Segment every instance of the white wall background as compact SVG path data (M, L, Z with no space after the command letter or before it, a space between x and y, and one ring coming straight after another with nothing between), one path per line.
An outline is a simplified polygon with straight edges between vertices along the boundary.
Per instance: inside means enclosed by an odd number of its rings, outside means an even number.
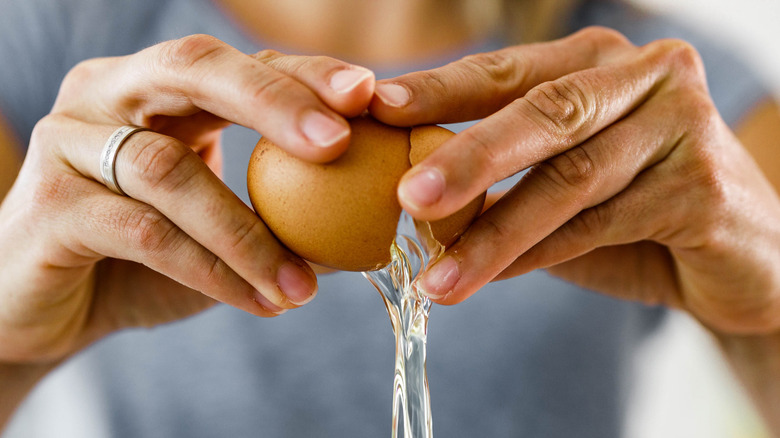
M766 438L770 437L738 383L734 380L709 336L694 322L682 315L674 315L660 333L651 340L637 361L641 378L635 405L630 413L625 435L628 438ZM639 5L655 10L686 17L690 24L710 33L712 37L740 50L745 60L751 63L773 89L776 95L780 97L780 0L632 0Z
M753 64L764 78L773 85L775 91L780 95L780 0L631 0L633 2L649 9L677 15L686 18L692 26L696 26L707 32L715 39L737 47L742 51L745 59Z

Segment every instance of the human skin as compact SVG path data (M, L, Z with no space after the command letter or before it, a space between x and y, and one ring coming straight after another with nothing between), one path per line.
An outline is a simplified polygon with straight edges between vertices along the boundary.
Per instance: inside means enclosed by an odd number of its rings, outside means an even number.
M769 422L780 432L780 390L774 382L780 375L780 202L777 185L780 173L780 114L775 103L767 101L746 120L740 133L745 143L723 122L709 97L702 64L693 46L679 40L662 40L638 48L610 29L591 28L554 42L514 47L469 57L437 69L379 82L371 110L382 121L401 125L485 119L448 141L404 176L397 191L403 207L418 219L434 220L451 214L494 183L529 167L529 173L481 216L421 279L422 288L439 304L456 304L466 299L490 281L516 276L541 268L578 285L619 298L688 311L716 336L730 360L754 393Z
M370 107L375 116L394 124L438 123L487 116L486 121L452 140L445 151L433 156L409 173L409 179L422 169L438 168L445 177L440 201L428 206L415 205L401 187L400 198L417 217L441 216L493 180L526 167L535 167L530 179L489 210L453 251L459 268L453 293L439 301L450 303L464 299L483 283L502 276L518 275L536 267L547 267L552 272L602 292L616 294L615 284L635 285L620 297L650 302L662 302L688 310L711 326L705 315L724 325L714 326L741 375L759 391L764 408L780 398L780 392L765 383L780 375L771 321L763 320L760 328L749 315L732 315L728 319L706 307L687 308L691 297L702 298L700 275L670 278L669 261L703 258L702 266L714 268L710 283L740 273L754 283L749 297L738 297L748 310L771 295L772 285L760 263L778 263L767 242L776 242L777 196L763 175L780 175L769 151L773 144L764 140L741 145L724 126L708 99L696 53L683 42L668 41L636 49L613 32L595 29L547 46L518 46L497 54L479 55L438 70L382 82ZM266 236L261 225L245 226L258 234L242 244L246 250L213 248L217 234L232 235L225 217L217 217L201 231L178 225L187 222L187 215L175 201L187 195L180 192L159 200L141 186L151 181L132 172L159 167L149 163L135 167L127 163L147 145L172 147L179 155L165 159L190 166L204 184L193 187L207 203L191 210L194 218L214 203L240 217L250 217L193 156L215 169L219 169L218 131L229 122L241 123L272 136L298 154L313 160L328 160L343 150L345 137L319 148L300 141L298 124L267 123L249 117L243 105L265 107L259 103L225 98L223 91L282 103L277 119L300 121L301 107L329 110L338 123L338 115L355 115L369 105L374 83L368 76L347 94L335 93L328 86L332 66L350 70L355 68L331 59L288 57L266 51L251 68L273 84L284 84L275 95L230 90L244 82L237 77L216 77L213 82L192 85L185 94L174 92L155 102L138 101L132 96L105 96L98 86L101 77L116 76L145 63L140 56L93 61L82 66L71 76L54 114L39 125L22 173L0 212L0 237L11 240L29 256L11 265L2 259L3 278L15 279L3 293L16 299L1 316L0 340L11 340L0 355L0 384L4 389L0 418L7 418L35 381L62 360L107 333L129 326L154 324L187 316L212 304L214 298L266 317L293 305L276 291L273 270L283 260L298 261ZM115 202L152 215L141 229L154 231L156 225L165 225L158 237L174 233L192 249L181 254L201 254L194 258L155 252L169 245L154 245L154 235L130 229L130 238L118 245L129 253L57 251L73 243L73 226L82 227L87 239L94 230L81 222L85 211L68 216L61 213L85 205L76 201L85 195L93 196L96 205ZM641 230L615 229L627 216L629 225L662 225L671 205L691 208L676 215L700 214L671 225L692 228L675 236L690 241L707 240L708 227L698 236L695 230L709 218L731 218L728 230L739 230L740 238L761 239L764 245L714 248L714 266L707 263L707 247L690 247L640 234ZM100 184L95 162L102 144L118 123L149 124L157 133L143 132L133 136L120 154L118 180L131 197L155 210L109 193ZM209 58L222 49L233 54L227 57L238 61L238 55L208 38L198 37L177 42L187 49L172 58L184 60L172 76L187 78L187 69L200 65L192 51L202 44L201 53L210 62L224 60L221 56ZM606 205L613 207L612 227L586 227L590 233L564 232L577 218ZM600 86L602 100L594 100L596 111L581 111L589 106L566 100L567 81ZM632 271L601 264L615 261L607 257L612 250L627 251L616 262L626 262L628 253L659 262L639 265L648 271ZM692 143L676 145L666 156L658 151L668 147L658 130L668 133L689 125L701 129L685 137ZM742 204L716 196L720 176L735 179L721 181L743 189L748 199ZM199 257L226 266L218 279L193 276ZM40 265L55 266L43 254L77 256L79 262L63 269L43 270ZM122 257L149 264L174 259L177 266L160 266L173 280L137 263L119 261ZM777 125L776 112L770 111L766 119L750 129L752 133L763 132ZM43 147L62 138L84 138L83 144L65 144L65 149ZM731 162L709 162L713 146L730 154ZM689 199L675 201L658 194L689 195L700 205L710 207L710 216ZM97 101L104 107L107 99L118 107L111 111L97 111L85 102ZM703 303L720 301L720 291L707 288ZM597 160L589 160L581 154L585 145L598 149ZM767 157L758 168L747 153L759 154L762 150ZM83 89L93 87L84 102L66 97L70 86L72 94L83 99ZM645 175L658 175L657 184L638 185ZM514 243L495 251L496 235ZM32 277L39 281L34 288L15 287ZM663 171L680 165L686 178L673 171L668 179ZM266 262L269 269L256 274L258 257ZM575 75L554 85L540 85L549 80L558 80L571 72ZM614 150L610 138L634 148ZM585 87L576 97L592 97L595 93ZM626 276L611 284L613 273L635 273ZM627 236L642 244L606 239ZM543 105L543 94L561 95ZM74 185L82 191L59 191L54 189ZM495 99L486 99L485 89L496 90ZM667 285L678 286L671 294L661 295ZM548 109L533 115L533 95L538 99L535 110ZM621 198L632 211L617 208ZM153 80L135 87L161 85ZM441 93L440 84L448 84L449 93ZM647 126L652 127L651 135L640 135ZM582 273L610 274L585 278ZM137 288L157 293L138 295ZM268 295L256 296L253 290L265 290ZM298 90L290 100L288 86ZM271 69L294 80L280 79ZM164 212L181 215L172 221ZM190 136L192 126L204 129ZM674 181L685 186L684 192L673 185ZM571 115L562 110L569 106L575 109ZM701 138L713 139L703 148ZM401 103L405 89L410 99ZM616 131L615 137L597 138ZM681 154L685 149L702 153ZM170 183L171 191L182 184ZM482 151L485 157L468 154ZM253 268L240 268L250 261ZM615 117L625 112L632 117ZM772 142L780 136L768 135ZM592 161L592 165L572 165ZM285 99L272 98L284 93ZM176 114L185 119L167 117Z
M294 154L311 161L329 161L345 150L350 136L344 118L358 115L367 108L373 95L374 74L352 64L325 57L288 56L267 50L250 57L210 37L202 35L164 43L130 56L83 61L67 75L51 114L36 125L22 170L0 208L0 247L14 249L0 253L1 300L0 312L0 428L36 382L59 363L109 333L128 327L151 326L187 317L221 301L259 316L275 316L311 300L317 287L311 270L272 237L260 220L218 180L221 168L220 131L233 122L254 129ZM97 166L100 150L112 131L127 122L152 128L131 136L117 156L117 180L129 197L119 197L102 186ZM426 25L415 35L419 41L409 59L425 56L461 42L467 35L462 30L431 38L438 30ZM0 129L0 157L13 157L4 163L12 176L18 167L16 151L20 150L7 129ZM314 119L314 139L303 133L306 116L316 112L335 123ZM395 17L397 23L429 6L415 0L402 16ZM384 22L388 14L378 14L367 2L366 16ZM252 2L254 12L279 4ZM384 28L392 35L407 35L396 28ZM364 21L346 20L331 29ZM310 2L297 2L299 8L312 9ZM258 17L266 15L235 13L237 17ZM286 32L296 21L280 28ZM385 47L393 54L400 47ZM310 29L322 19L306 24ZM0 195L10 188L0 185ZM385 35L378 41L393 41Z
M220 133L229 124L238 123L261 132L297 156L317 163L332 160L347 147L350 135L346 119L366 110L373 93L374 77L370 71L329 57L286 56L270 50L248 56L212 37L197 35L159 44L130 56L88 60L76 66L65 78L52 111L36 125L23 166L0 208L0 248L0 268L2 305L0 309L0 380L3 391L0 425L37 379L59 362L107 334L127 327L152 326L190 316L220 301L258 316L271 317L309 302L316 292L316 277L308 265L277 242L259 218L217 176L221 170ZM130 137L117 156L117 180L128 196L117 196L101 183L98 161L103 144L116 128L127 123L151 128ZM10 136L4 131L4 154L12 157Z
M394 80L414 96L402 112L383 104L371 108L381 119L401 125L487 117L481 122L446 143L406 175L398 188L403 206L419 219L434 220L456 210L495 182L529 167L531 172L511 191L494 204L422 279L424 287L438 302L453 304L470 296L488 281L517 275L542 267L581 285L624 298L685 309L713 328L735 333L767 333L780 328L780 253L780 204L776 191L755 161L719 116L707 93L703 68L693 47L681 41L667 40L636 48L614 31L594 27L556 42L511 48L470 58L433 71ZM448 105L437 104L445 99L435 93L446 88ZM441 272L462 266L463 272Z

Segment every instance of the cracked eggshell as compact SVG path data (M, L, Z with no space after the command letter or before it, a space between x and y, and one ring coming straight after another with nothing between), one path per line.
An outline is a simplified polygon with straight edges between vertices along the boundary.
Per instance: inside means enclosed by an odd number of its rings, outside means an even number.
M385 125L367 117L351 119L351 142L346 152L334 161L325 164L311 163L293 156L265 139L260 140L251 156L248 174L249 197L255 210L278 239L292 251L308 261L338 270L365 271L381 268L390 262L390 247L394 238L401 211L396 195L396 186L401 177L409 168L409 130Z
M486 198L486 193L482 193L463 208L445 218L429 222L431 231L434 238L445 247L451 246L481 212ZM447 129L434 125L426 125L412 128L410 135L410 162L412 166L420 162L441 145L455 134Z
M326 164L310 163L291 155L264 138L259 141L250 160L247 180L250 199L255 210L278 239L292 251L308 261L331 268L350 271L367 271L382 268L391 261L390 248L395 235L401 212L396 190L402 175L420 160L453 134L446 129L434 126L409 129L388 126L367 116L350 119L351 142L346 152L336 160ZM480 212L484 195L453 216L432 223L433 236L446 245L455 240Z

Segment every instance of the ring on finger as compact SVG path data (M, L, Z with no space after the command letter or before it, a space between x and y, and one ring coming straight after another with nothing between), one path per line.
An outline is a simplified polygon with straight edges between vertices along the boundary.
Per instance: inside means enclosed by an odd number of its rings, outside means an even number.
M131 125L124 125L113 132L105 144L101 153L100 162L100 170L104 185L117 194L126 196L126 193L122 190L117 181L115 164L118 152L121 147L130 136L139 131L148 131L148 128Z

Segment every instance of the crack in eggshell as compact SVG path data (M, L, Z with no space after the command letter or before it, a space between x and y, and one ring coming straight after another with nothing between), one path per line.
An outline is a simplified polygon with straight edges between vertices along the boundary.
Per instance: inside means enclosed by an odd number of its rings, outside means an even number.
M476 217L480 214L487 194L483 192L464 207L452 214L442 219L428 222L433 238L446 248L453 244L457 239L471 224ZM414 166L423 160L446 141L455 135L451 130L435 125L425 125L412 128L410 132L410 165Z
M396 195L397 185L404 173L454 134L438 126L399 128L383 124L366 115L350 120L352 131L351 144L342 156L328 164L311 163L294 157L264 138L259 141L250 160L247 180L250 199L255 210L278 240L294 252L310 262L340 270L365 271L382 268L390 262L390 250L402 211ZM484 199L484 194L450 217L429 223L435 238L447 246L455 240L480 212Z

